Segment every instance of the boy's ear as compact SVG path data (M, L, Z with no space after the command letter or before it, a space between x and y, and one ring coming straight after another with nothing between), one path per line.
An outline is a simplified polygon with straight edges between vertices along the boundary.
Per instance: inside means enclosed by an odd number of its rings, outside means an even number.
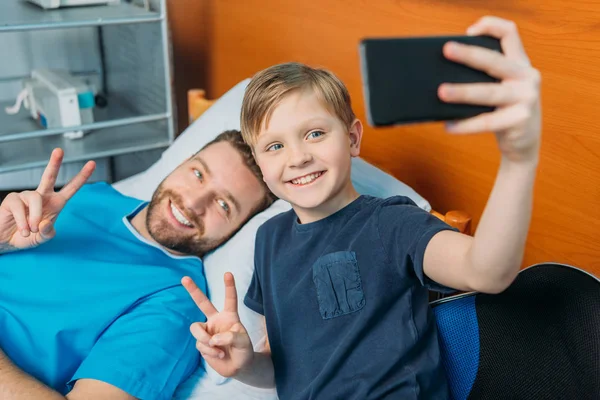
M350 153L352 157L358 157L360 153L360 147L363 134L363 125L359 119L355 119L351 125L349 129L350 147Z

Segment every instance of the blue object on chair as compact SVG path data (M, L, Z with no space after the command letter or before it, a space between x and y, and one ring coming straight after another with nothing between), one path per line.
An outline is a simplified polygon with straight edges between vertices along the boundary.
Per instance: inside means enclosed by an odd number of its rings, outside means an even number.
M508 399L515 400L559 399L600 400L600 280L583 270L562 264L547 263L533 266L522 271L507 290L497 295L470 293L443 299L431 303L438 327L442 359L448 378L451 396L455 400L491 399L496 400Z
M475 295L468 295L454 298L450 301L439 304L433 310L437 321L442 360L447 375L451 393L454 400L466 400L473 386L479 365L479 329L475 305Z

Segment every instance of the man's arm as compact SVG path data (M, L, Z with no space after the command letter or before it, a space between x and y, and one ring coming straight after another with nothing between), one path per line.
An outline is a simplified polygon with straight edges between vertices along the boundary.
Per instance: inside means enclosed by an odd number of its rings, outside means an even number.
M541 109L539 95L540 73L531 67L514 23L494 17L485 17L467 30L470 35L490 35L501 39L504 54L477 47L448 42L444 47L444 55L449 59L483 71L499 79L500 83L486 84L445 84L440 87L438 93L441 99L447 102L496 106L496 111L448 124L449 133L465 134L494 131L502 157L496 181L474 238L451 232L441 232L432 238L425 252L423 269L426 275L441 284L459 289L495 293L501 292L509 286L518 273L522 259L531 216L533 187L539 158L541 123Z
M27 374L21 370L0 350L0 398L14 400L37 400L41 399L50 400L65 400L65 398L71 400L87 400L104 399L108 398L118 400L130 400L135 399L121 390L107 383L90 379L83 379L78 381L71 392L65 397Z

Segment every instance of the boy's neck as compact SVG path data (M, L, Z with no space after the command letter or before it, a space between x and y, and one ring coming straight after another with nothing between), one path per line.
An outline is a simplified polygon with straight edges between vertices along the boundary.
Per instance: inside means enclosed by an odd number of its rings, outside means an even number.
M292 205L300 223L305 224L318 221L331 215L342 209L357 199L360 195L355 189L350 179L346 185L335 195L317 207L309 209L301 208L295 205Z

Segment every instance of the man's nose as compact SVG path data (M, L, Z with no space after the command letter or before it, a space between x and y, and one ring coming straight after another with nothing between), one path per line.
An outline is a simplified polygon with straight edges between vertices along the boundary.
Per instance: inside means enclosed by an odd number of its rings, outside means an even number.
M312 154L308 150L306 147L301 145L302 146L296 146L292 147L289 158L288 163L290 167L301 167L309 163L313 160Z
M202 215L206 213L206 211L213 200L215 196L210 190L203 190L202 193L198 193L198 189L194 191L190 191L185 197L184 202L184 206L195 213L197 215Z

